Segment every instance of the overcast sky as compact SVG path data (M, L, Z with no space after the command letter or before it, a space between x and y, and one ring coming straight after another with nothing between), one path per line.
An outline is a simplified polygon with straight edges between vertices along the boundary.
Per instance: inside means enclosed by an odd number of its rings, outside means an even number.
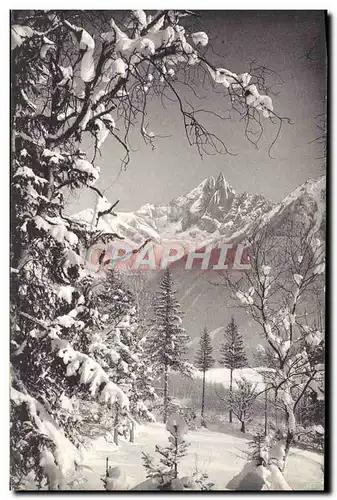
M178 107L173 103L165 110L157 100L151 102L148 115L148 130L161 135L169 135L169 138L158 140L154 151L136 134L132 134L134 152L127 169L119 175L122 152L110 136L102 147L102 157L96 161L101 168L101 177L97 186L104 191L110 202L120 198L119 210L125 211L134 210L146 203L162 204L190 190L207 177L222 172L237 192L245 191L262 194L271 200L278 201L302 182L323 173L322 160L317 159L321 152L317 143L309 144L318 134L316 116L323 112L326 89L325 28L323 11L201 11L200 22L209 35L210 41L207 58L216 65L238 73L247 71L251 62L255 60L257 65L265 65L281 75L284 83L273 88L279 93L273 97L274 109L281 116L288 116L294 124L283 126L282 133L272 151L273 159L268 157L268 150L277 128L264 119L265 133L259 145L259 149L255 149L244 136L243 123L234 115L231 121L220 121L212 115L205 115L203 120L208 127L225 141L228 148L237 156L221 155L200 157L195 149L188 145ZM204 98L198 104L201 108L214 110L225 115L230 104L223 94L204 89L196 76L195 83L197 91ZM68 196L71 212L93 207L93 193L87 189L80 197ZM194 103L196 99L184 89L183 96ZM305 54L313 47L311 60L306 59ZM277 77L270 77L270 84L279 81Z

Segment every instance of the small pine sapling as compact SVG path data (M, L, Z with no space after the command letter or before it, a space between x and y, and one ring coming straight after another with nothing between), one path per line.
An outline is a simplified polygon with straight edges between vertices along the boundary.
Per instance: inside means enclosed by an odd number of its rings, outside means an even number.
M193 472L193 479L196 484L201 491L208 491L213 489L214 483L209 480L209 477L207 473L203 473L197 470Z
M159 462L157 465L154 460L150 455L143 452L142 456L144 468L145 468L147 473L146 477L154 480L158 486L158 490L170 490L175 489L173 482L177 483L178 475L178 468L179 460L186 455L189 444L183 439L187 431L187 425L184 419L180 414L174 413L168 419L166 427L170 434L169 439L169 446L163 447L156 445L155 450L159 455Z
M127 481L126 474L122 472L121 468L117 466L113 467L109 466L109 460L107 456L106 461L106 470L104 478L101 478L105 489L108 491L119 490L124 490L128 489L127 486Z

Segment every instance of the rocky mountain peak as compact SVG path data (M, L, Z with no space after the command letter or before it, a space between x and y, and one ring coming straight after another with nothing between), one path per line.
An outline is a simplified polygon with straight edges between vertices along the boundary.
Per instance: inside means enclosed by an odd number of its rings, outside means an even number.
M215 187L218 189L223 190L229 192L235 193L234 189L232 187L227 181L223 173L220 173L216 181Z

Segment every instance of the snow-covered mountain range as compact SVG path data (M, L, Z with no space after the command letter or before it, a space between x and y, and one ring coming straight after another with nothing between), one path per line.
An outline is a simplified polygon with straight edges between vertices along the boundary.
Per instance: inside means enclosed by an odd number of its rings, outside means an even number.
M149 239L157 243L169 239L204 242L215 241L220 238L231 241L249 233L250 227L257 224L276 226L289 215L294 214L298 217L312 217L317 218L317 230L325 225L325 176L315 179L309 180L297 188L279 203L272 203L261 195L244 193L236 193L221 173L217 179L211 176L203 181L195 188L186 194L173 199L168 205L157 205L147 204L133 212L118 212L116 216L109 214L100 218L98 227L103 230L116 232L121 236L137 244ZM87 209L75 215L77 219L92 221L94 209Z
M112 230L124 237L130 239L136 243L140 243L147 239L157 242L171 238L188 241L192 240L203 241L215 240L220 237L229 238L233 234L241 230L249 223L254 221L271 210L275 206L261 195L248 194L247 192L237 194L221 173L216 180L213 176L207 178L196 187L186 194L173 199L168 205L155 205L147 204L134 212L119 212L116 216L108 215L99 221L99 228L107 230ZM78 213L77 217L91 222L93 215L93 208Z
M220 239L229 242L237 243L246 239L256 226L267 226L272 231L279 232L285 220L290 219L305 225L308 220L313 221L316 234L321 241L325 241L325 199L326 181L325 176L309 180L295 189L279 203L273 203L260 195L235 192L221 173L217 179L210 177L206 179L188 193L172 200L168 205L145 205L135 212L117 213L117 216L107 215L100 218L98 227L103 230L115 232L138 245L149 239L156 243L169 240L196 241L201 246L212 241L216 242ZM210 331L217 330L228 323L233 313L239 323L248 348L255 346L259 342L257 329L248 316L242 316L243 312L230 308L229 295L226 290L221 290L212 284L212 271L204 273L195 269L176 273L176 286L181 304L185 313L184 326L188 334L193 338L199 337L202 328L206 323ZM92 208L76 214L76 218L92 222L94 212ZM222 334L218 330L217 339Z

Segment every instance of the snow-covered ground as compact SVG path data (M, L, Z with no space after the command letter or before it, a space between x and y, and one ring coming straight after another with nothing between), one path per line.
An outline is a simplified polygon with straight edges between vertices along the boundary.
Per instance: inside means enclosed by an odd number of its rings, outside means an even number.
M235 390L235 382L241 378L247 378L251 383L256 384L256 389L260 391L264 390L264 386L263 377L255 368L243 368L234 370L233 374L234 388ZM227 390L230 385L230 370L227 368L220 367L222 368L212 368L206 372L206 381L209 382L222 384ZM196 371L194 376L198 378L202 378L202 372Z
M167 446L168 433L163 424L155 423L137 427L136 443L129 443L121 439L119 447L109 443L102 437L93 443L92 448L83 456L85 465L91 469L84 468L83 473L86 479L83 489L102 490L103 484L100 478L104 476L105 470L106 458L109 457L109 466L120 466L128 478L128 488L132 488L146 479L141 457L143 451L155 456L154 448L156 444ZM187 434L187 439L191 444L188 450L188 455L181 460L180 476L191 475L197 466L199 471L208 473L210 480L215 484L214 489L223 490L231 478L239 472L247 460L247 453L249 449L247 439L201 429L203 430L191 431ZM323 456L318 454L293 448L290 453L286 467L285 474L286 479L294 490L323 490Z

